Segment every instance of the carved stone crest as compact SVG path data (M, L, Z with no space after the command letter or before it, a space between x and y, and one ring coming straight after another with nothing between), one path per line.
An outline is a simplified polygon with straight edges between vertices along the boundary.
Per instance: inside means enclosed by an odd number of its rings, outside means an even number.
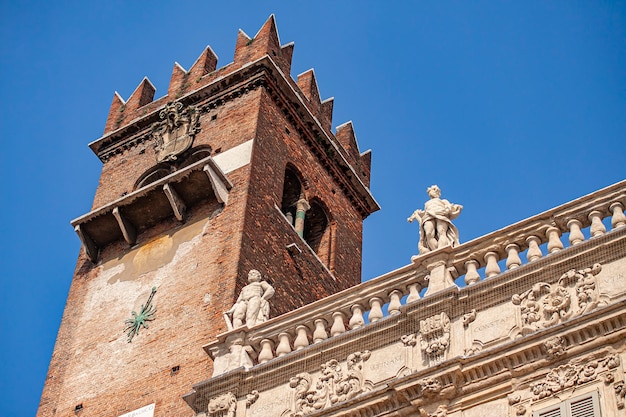
M199 112L195 106L190 106L184 107L181 102L172 102L165 105L164 109L160 111L159 116L162 120L152 125L152 135L155 140L155 150L157 162L176 160L177 156L191 147L195 135L199 130Z
M430 365L435 365L443 362L450 343L450 330L451 326L449 317L444 311L438 315L420 321L421 348L426 357L429 359Z
M315 383L312 376L306 372L301 373L290 379L289 386L293 389L290 409L282 413L282 417L301 417L317 411L322 410L340 402L349 400L363 393L371 390L373 386L371 382L365 380L362 371L364 362L370 358L370 351L356 352L347 357L345 372L337 360L331 360L322 365L321 374Z
M570 270L563 274L556 283L552 284L541 282L534 284L532 288L520 294L513 295L512 303L520 306L521 334L526 335L547 327L567 321L572 317L583 314L596 308L600 303L599 297L596 286L596 276L602 269L601 265L596 263L593 267L580 270Z
M210 400L208 404L208 416L213 417L235 417L236 414L237 402L236 396L233 393L229 392L216 397L215 397Z

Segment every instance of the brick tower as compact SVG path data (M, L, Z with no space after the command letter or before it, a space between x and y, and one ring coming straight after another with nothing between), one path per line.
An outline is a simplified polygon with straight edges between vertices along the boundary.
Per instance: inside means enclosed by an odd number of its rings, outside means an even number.
M222 313L230 308L246 281L249 269L257 269L277 291L271 302L271 318L361 282L362 220L379 208L369 191L370 153L360 153L350 122L331 130L333 100L321 101L313 70L302 73L295 82L289 75L294 44L281 45L272 15L252 39L240 30L236 43L234 61L216 71L217 57L208 46L188 71L175 63L167 95L153 102L155 89L146 77L126 101L115 93L103 136L89 145L104 165L91 211L71 222L83 244L79 256L37 416L186 416L194 413L181 398L194 383L210 377L213 364L201 347L227 328Z

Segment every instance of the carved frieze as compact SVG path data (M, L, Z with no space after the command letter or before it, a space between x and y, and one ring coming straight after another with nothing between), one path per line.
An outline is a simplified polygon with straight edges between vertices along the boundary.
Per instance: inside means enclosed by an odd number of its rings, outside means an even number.
M158 114L162 121L156 122L152 125L152 135L155 141L155 151L157 162L176 160L179 155L191 147L195 136L199 129L199 110L194 106L185 106L180 102L173 102L165 105L164 109Z
M551 370L544 379L536 383L530 384L530 389L536 400L548 397L560 391L595 380L599 373L616 368L619 364L619 356L612 355L600 360L593 360L587 361L581 364L565 364Z
M289 386L293 389L290 409L283 412L282 417L300 417L329 407L337 403L351 399L372 389L372 382L364 380L363 371L363 363L369 359L370 351L356 352L347 357L345 371L337 360L331 360L322 365L321 374L313 385L314 379L308 372L301 373L290 379Z
M580 270L572 269L563 274L556 283L552 284L541 282L534 284L532 288L520 294L513 295L512 303L519 306L519 311L521 326L521 334L525 335L566 321L573 317L578 316L594 309L601 303L598 293L596 276L602 269L601 265L596 263L593 267Z
M233 393L229 392L216 397L215 397L210 400L208 404L208 417L235 417L236 413L237 405L237 401L236 397Z
M446 353L449 348L450 340L450 334L451 324L448 316L444 311L438 315L420 321L420 329L421 339L420 346L424 354L428 359L431 366L438 364L444 361L446 357Z

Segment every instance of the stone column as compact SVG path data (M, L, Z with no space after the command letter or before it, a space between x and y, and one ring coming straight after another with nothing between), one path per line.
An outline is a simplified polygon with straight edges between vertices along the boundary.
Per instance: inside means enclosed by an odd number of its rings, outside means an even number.
M298 200L296 207L296 217L294 226L296 231L300 237L303 237L304 229L305 214L310 208L310 206L306 199L302 198L302 199Z

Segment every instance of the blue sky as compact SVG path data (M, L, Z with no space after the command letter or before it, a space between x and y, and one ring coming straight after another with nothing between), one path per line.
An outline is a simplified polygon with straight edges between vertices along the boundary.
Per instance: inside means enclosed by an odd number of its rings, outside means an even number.
M464 242L624 179L626 172L626 3L622 1L546 1L316 2L157 2L85 2L1 1L0 6L1 78L0 145L2 261L0 313L3 339L0 349L0 416L32 416L36 412L80 244L68 221L89 211L102 165L86 145L101 136L114 90L126 99L146 75L157 88L155 98L165 94L175 60L188 69L207 44L219 55L218 68L231 62L238 28L253 36L271 13L275 13L282 43L295 42L292 76L314 67L322 98L335 97L334 126L352 119L361 149L373 149L372 192L383 208L365 221L363 275L366 280L407 264L417 250L417 227L405 219L427 199L426 187L438 183L445 198L466 207L455 223Z

